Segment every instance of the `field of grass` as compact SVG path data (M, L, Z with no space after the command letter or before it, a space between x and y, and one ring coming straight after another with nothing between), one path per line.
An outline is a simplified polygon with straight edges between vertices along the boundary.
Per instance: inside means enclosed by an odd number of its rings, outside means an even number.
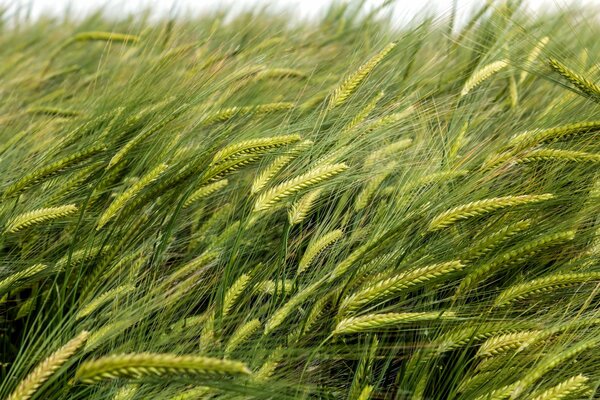
M454 24L453 13L442 19L423 15L407 26L396 27L386 6L367 12L357 3L333 6L320 20L295 22L293 13L275 16L263 10L228 18L224 11L196 17L153 20L143 15L119 19L98 13L83 20L43 18L33 21L4 12L0 30L0 398L10 400L43 399L187 400L198 399L536 399L599 399L600 390L600 23L593 9L567 9L530 16L517 1L483 2L464 24Z

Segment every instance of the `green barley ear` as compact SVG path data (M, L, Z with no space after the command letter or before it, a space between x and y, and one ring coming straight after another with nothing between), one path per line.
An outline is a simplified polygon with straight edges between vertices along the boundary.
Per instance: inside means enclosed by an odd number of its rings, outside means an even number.
M322 282L321 281L317 281L299 291L282 306L274 312L270 319L266 322L264 333L266 335L270 333L280 326L290 314L294 311L305 301L310 297Z
M135 396L137 392L139 389L139 385L133 384L129 384L120 388L114 395L112 400L132 400Z
M48 267L43 264L35 264L23 270L16 272L1 280L0 281L0 296L7 292L14 290L14 285L16 282L26 280L36 275L41 272L46 270Z
M524 260L533 255L545 249L558 244L573 240L577 231L571 230L562 232L544 235L533 240L519 245L499 255L487 263L479 266L470 271L469 273L461 282L455 293L455 298L473 288L480 282L494 273L500 268L506 268Z
M368 400L371 398L371 394L373 390L373 386L369 385L365 385L361 391L359 395L356 399L357 400Z
M571 162L588 163L596 163L600 162L600 154L591 153L579 151L565 150L558 149L540 148L522 154L514 161L517 163L527 163L543 161Z
M308 215L313 207L314 204L323 191L324 190L319 188L309 192L303 196L298 200L292 204L288 210L288 219L291 226L301 223Z
M396 275L386 279L375 282L369 282L363 289L344 298L340 305L340 314L343 315L357 310L369 303L395 295L403 291L421 284L458 271L464 268L464 264L459 261L451 261L445 263L435 264L410 270Z
M224 318L233 307L235 303L247 286L250 281L251 277L247 274L243 274L236 280L226 292L224 297L222 314Z
M375 95L373 99L366 104L353 118L347 125L343 127L339 136L343 136L347 133L351 131L358 125L362 123L371 113L374 110L378 103L384 95L383 90Z
M106 150L106 146L102 145L98 145L77 153L73 154L44 167L34 170L21 178L9 186L4 193L4 197L9 197L18 194L30 187L56 176L61 173L73 167Z
M531 330L527 331L522 331L511 333L509 333L491 337L484 342L480 347L476 355L478 357L493 357L510 350L516 350L524 343L536 337L540 334L540 330Z
M300 260L297 273L300 274L308 268L316 257L320 254L329 246L340 239L343 235L343 232L341 230L337 229L326 234L322 236L309 246L306 250L301 260Z
M474 243L472 247L466 251L460 259L466 263L471 262L485 255L512 237L525 230L531 226L532 220L526 219L508 225L480 240Z
M93 313L99 308L106 303L111 301L118 297L126 294L135 290L135 286L129 285L123 285L116 288L110 290L102 294L93 300L89 303L77 313L75 318L78 320L88 316Z
M189 109L190 105L186 103L184 103L176 109L165 116L141 132L129 141L112 157L107 166L107 170L114 167L121 162L128 153L136 146L141 143L164 127L169 123L177 118L182 114Z
M562 400L587 389L587 383L590 379L581 374L570 378L542 392L537 395L533 394L532 400Z
M66 118L75 117L81 115L81 112L79 111L69 109L65 109L57 107L45 106L33 106L28 108L25 112L29 114L38 114Z
M292 103L286 102L281 102L277 103L270 103L253 106L235 107L220 109L213 113L206 116L202 121L202 125L210 125L216 123L221 123L226 122L235 117L244 116L269 114L281 111L285 111L293 109L296 106Z
M5 227L5 232L14 233L31 226L34 225L64 217L74 213L79 209L73 204L72 204L62 206L37 209L17 216L10 220Z
M360 67L352 74L347 77L344 81L331 95L329 99L328 109L330 110L342 104L355 92L358 87L366 78L385 58L396 46L398 42L391 42L378 53Z
M587 121L559 126L547 129L539 129L523 132L510 138L506 148L512 148L516 151L529 148L538 144L562 140L577 135L600 131L600 121Z
M228 356L245 341L261 327L261 323L258 319L254 319L247 322L234 332L225 347L224 354Z
M446 211L438 215L431 220L428 231L437 231L448 227L459 221L486 214L509 207L515 207L520 205L533 204L553 199L553 195L548 193L539 195L524 195L493 198L476 201L459 206Z
M532 65L537 59L550 40L550 39L547 35L540 40L532 50L527 59L525 65L528 66ZM520 75L518 80L518 84L522 84L525 80L528 74L527 70L523 70Z
M287 198L301 191L311 187L335 176L348 169L347 165L343 163L338 164L324 165L313 169L306 173L295 177L276 186L266 191L257 198L254 209L256 211L265 211L278 205Z
M587 78L581 75L576 73L555 59L549 59L548 62L551 68L574 86L588 98L596 102L600 102L600 86L596 84Z
M28 400L34 395L41 385L72 357L77 351L86 341L89 335L88 331L83 331L59 349L53 353L39 364L17 387L5 400Z
M144 188L160 177L159 176L165 172L168 167L166 164L160 164L141 178L133 185L114 200L98 220L96 229L99 230L124 207L124 205L139 193Z
M452 312L442 312L435 311L433 312L415 312L395 313L373 314L357 317L352 317L344 319L338 323L333 332L334 335L358 333L372 331L376 331L402 324L408 324L416 322L444 319L455 319L456 315Z
M82 32L77 34L71 39L76 42L93 41L106 41L124 43L136 43L140 41L140 37L135 35L118 33L113 32L93 31L88 32Z
M251 154L258 154L297 142L301 140L300 135L294 134L289 135L285 135L247 140L230 145L219 151L214 156L212 162L214 164L218 164L237 156Z
M395 170L398 164L395 162L390 162L382 168L382 170L376 172L376 174L369 180L365 186L358 195L355 202L354 207L355 211L359 211L365 208L369 203L373 197L383 181Z
M495 306L502 306L521 299L534 295L543 294L558 289L581 284L600 281L600 272L582 272L580 273L559 273L525 282L521 284L514 285L504 290L497 298L495 302Z
M473 89L507 66L508 62L505 60L499 60L486 65L480 69L474 72L465 83L461 92L461 97L465 96L470 93Z
M220 190L229 184L227 179L223 179L206 185L202 186L193 192L188 198L184 204L182 208L187 208L197 201L210 195Z
M225 376L250 375L250 370L242 363L237 361L197 356L154 353L131 353L127 354L112 355L85 362L80 365L76 373L75 379L83 383L91 384L106 380L126 378L140 379L146 377L162 377L170 375L177 376Z
M281 169L285 167L303 151L311 146L313 142L309 140L305 140L292 148L284 155L277 157L272 163L268 165L257 175L252 184L251 193L255 194L261 191Z

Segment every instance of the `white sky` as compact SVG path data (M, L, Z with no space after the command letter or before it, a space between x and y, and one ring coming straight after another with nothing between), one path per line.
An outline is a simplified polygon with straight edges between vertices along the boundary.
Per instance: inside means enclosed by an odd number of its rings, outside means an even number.
M179 13L198 12L219 7L226 7L231 10L238 10L259 5L266 6L273 10L284 8L292 9L299 18L316 15L323 11L332 0L0 0L0 5L14 9L20 7L31 11L31 15L35 17L47 12L57 15L62 14L68 7L76 15L83 15L103 5L107 11L117 14L134 13L148 5L159 15L168 15L174 12ZM400 21L408 21L423 9L433 10L438 14L448 13L452 6L452 0L395 0L395 13ZM563 7L569 4L578 3L591 4L600 7L600 0L525 0L528 7L533 10L549 7ZM458 0L459 17L467 14L471 10L483 4L487 0ZM386 0L366 0L367 6L377 6Z

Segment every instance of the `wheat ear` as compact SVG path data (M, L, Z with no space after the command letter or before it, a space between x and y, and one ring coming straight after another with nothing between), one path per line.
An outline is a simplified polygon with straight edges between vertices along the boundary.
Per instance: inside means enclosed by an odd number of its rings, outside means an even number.
M464 268L464 264L459 261L444 262L446 263L435 264L411 270L383 280L373 283L369 282L367 287L362 290L347 297L340 303L340 314L352 312L357 310L368 303L394 295L405 290L443 276L460 270Z
M486 199L472 202L453 208L442 213L433 218L429 226L429 231L435 231L449 227L458 221L490 213L504 208L537 203L555 198L551 193L537 195L528 195L510 196Z
M337 87L331 95L329 99L328 109L332 109L342 104L355 92L358 87L366 78L385 58L396 46L398 42L392 42L375 55L364 64L360 66L357 70L346 78L339 87Z
M89 335L88 331L83 331L68 342L35 367L33 371L23 380L20 383L14 391L8 396L6 400L26 400L30 399L44 382L51 376L74 355L77 351L86 341Z
M596 84L587 78L581 75L576 73L555 59L549 59L548 62L551 68L572 84L589 98L597 102L600 101L600 86Z
M168 167L166 164L160 164L141 178L133 185L128 189L116 198L114 200L98 220L96 229L100 229L122 209L126 203L136 196L142 189L149 185L165 172Z
M378 330L382 328L386 328L400 324L442 319L454 319L456 315L452 312L446 312L442 313L437 311L432 312L417 312L395 313L373 314L357 317L352 317L344 319L338 323L333 332L334 335L357 333Z
M338 229L330 232L322 236L309 246L306 250L302 258L299 263L298 270L298 274L299 274L306 270L311 264L316 257L321 253L329 246L340 239L343 235L342 231Z
M287 198L297 193L302 190L309 188L328 179L332 178L349 168L345 163L326 165L315 168L304 174L297 176L270 189L261 194L256 201L254 211L264 211L274 207Z
M557 289L567 287L573 285L596 281L600 281L600 272L584 272L582 273L560 273L536 279L509 287L498 296L495 302L495 306L501 306L527 297L532 295L545 293Z
M73 214L79 209L73 204L72 204L62 206L37 209L17 216L10 220L5 227L5 232L14 233L33 225L60 218Z
M507 66L508 62L505 60L499 60L486 65L480 69L474 72L465 83L461 92L461 96L465 96L469 93L476 87Z
M237 361L197 356L154 353L131 353L127 354L112 355L82 363L78 368L75 379L81 382L91 384L105 380L124 378L140 379L146 377L156 376L161 377L167 375L199 376L208 375L222 375L226 376L237 375L247 375L252 372L242 363Z

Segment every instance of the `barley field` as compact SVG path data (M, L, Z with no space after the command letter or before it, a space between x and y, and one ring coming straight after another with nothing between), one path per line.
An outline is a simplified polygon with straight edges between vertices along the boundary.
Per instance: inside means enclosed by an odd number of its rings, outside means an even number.
M600 18L593 6L571 7L531 14L520 1L482 1L465 22L457 24L454 11L435 18L424 13L402 27L394 23L389 2L368 11L358 2L333 5L319 19L296 21L293 8L283 15L259 9L228 17L227 10L156 20L143 13L130 17L107 16L100 11L83 19L43 17L33 20L3 11L0 28L0 399L14 400L370 399L432 399L503 400L600 399Z

